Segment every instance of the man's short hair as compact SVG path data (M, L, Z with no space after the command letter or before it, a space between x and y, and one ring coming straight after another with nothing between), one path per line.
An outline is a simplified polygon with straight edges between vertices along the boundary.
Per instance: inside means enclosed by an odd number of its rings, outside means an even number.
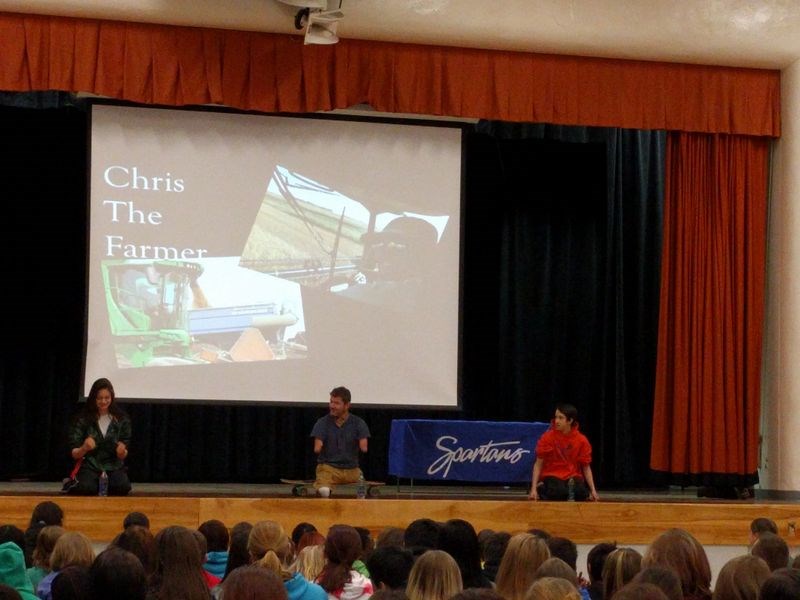
M198 531L202 534L205 539L207 544L207 548L209 552L224 551L228 551L230 536L227 528L224 523L218 520L213 519L204 522L198 527Z
M772 519L761 517L753 520L750 525L751 533L757 535L764 532L772 533L777 535L779 533L777 525Z
M123 519L123 529L126 529L131 526L135 525L144 527L149 529L150 525L149 518L144 513L135 511L130 513Z
M577 554L577 546L573 541L562 537L551 537L545 541L551 553L551 557L558 558L562 560L576 572Z
M343 386L339 386L332 389L329 396L340 398L345 404L349 404L351 401L351 394L350 390Z
M789 563L789 549L787 543L779 536L770 532L766 532L760 534L751 549L751 554L762 558L767 564L772 572L778 569L787 567Z
M565 415L568 421L572 421L577 420L578 412L575 406L571 404L567 403L558 403L555 409Z
M375 549L368 558L366 565L375 589L379 589L382 583L386 588L404 590L407 582L408 577L414 562L414 558L410 551L396 547L389 546Z

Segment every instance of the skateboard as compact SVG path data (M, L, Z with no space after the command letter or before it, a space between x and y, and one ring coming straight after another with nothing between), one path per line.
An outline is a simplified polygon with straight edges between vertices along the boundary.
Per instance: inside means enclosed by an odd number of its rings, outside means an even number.
M315 480L303 480L281 479L280 482L292 485L292 495L303 497L316 494L314 487ZM366 491L367 497L376 497L380 495L380 487L385 485L385 482L369 481L365 481ZM331 485L331 496L334 496L334 490L347 489L353 491L352 495L355 496L355 489L359 483L356 482L352 483Z

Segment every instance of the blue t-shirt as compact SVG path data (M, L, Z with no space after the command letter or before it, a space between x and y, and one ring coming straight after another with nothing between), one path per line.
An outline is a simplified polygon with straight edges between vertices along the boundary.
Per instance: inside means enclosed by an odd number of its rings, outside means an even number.
M336 418L330 415L321 418L315 423L310 436L322 440L323 446L318 458L318 462L330 465L337 468L348 469L358 467L359 447L359 440L370 437L369 429L363 419L350 413L345 422L340 426L336 426Z

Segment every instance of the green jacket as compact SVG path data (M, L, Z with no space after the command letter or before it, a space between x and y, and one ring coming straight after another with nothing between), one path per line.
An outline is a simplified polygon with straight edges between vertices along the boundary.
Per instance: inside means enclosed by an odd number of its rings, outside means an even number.
M131 422L127 416L116 417L112 416L112 420L104 437L101 432L96 418L84 416L80 417L75 421L70 429L69 436L70 449L80 447L87 437L92 437L96 443L96 448L84 455L84 464L97 471L113 471L122 468L124 462L116 456L116 447L118 442L122 442L129 448L131 437Z
M29 578L26 572L24 557L22 550L12 542L7 542L0 545L0 582L17 590L23 600L37 600Z

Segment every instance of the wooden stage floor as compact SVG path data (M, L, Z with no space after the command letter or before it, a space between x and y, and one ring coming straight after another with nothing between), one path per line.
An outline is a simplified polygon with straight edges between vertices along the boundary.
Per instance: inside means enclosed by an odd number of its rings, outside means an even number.
M195 528L206 519L218 519L230 526L240 521L276 520L289 530L302 521L312 522L321 531L337 522L366 527L376 534L387 526L404 527L417 518L427 517L439 521L458 518L470 521L477 530L488 529L517 532L537 527L571 539L580 545L612 540L628 545L647 544L659 533L673 526L688 529L705 545L739 545L746 542L751 520L765 515L778 523L781 534L792 547L800 543L800 504L794 494L760 493L748 500L715 500L697 497L696 488L671 488L655 491L601 491L601 502L530 502L524 488L386 485L379 497L360 500L352 497L300 498L291 496L291 486L284 484L159 484L135 483L133 492L127 497L73 497L60 494L59 482L0 482L0 524L12 523L24 529L36 504L49 498L64 507L66 528L82 531L96 542L109 542L120 530L125 515L134 510L149 515L154 531L173 524Z

